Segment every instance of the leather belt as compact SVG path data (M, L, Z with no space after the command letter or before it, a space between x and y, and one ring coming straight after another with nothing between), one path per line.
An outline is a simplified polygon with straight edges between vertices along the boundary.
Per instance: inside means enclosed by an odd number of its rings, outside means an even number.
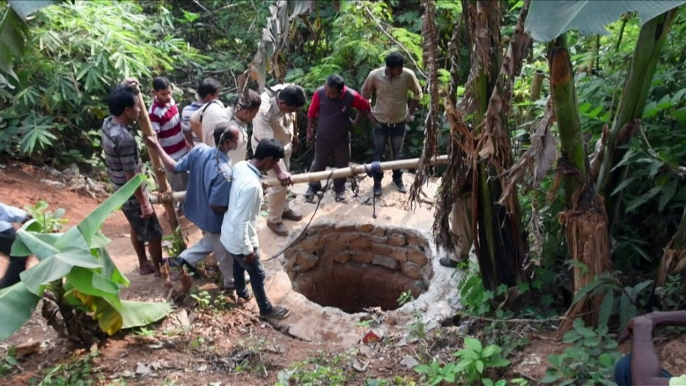
M405 126L405 122L393 123L387 123L379 122L377 121L378 124L382 126L385 126L390 128L394 128L398 127Z

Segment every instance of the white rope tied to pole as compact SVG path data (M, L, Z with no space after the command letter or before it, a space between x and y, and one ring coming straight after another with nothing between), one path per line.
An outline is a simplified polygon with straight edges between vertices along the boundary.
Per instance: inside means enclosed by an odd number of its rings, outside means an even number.
M354 176L354 175L367 174L370 169L369 164L362 164L349 167L326 171L307 173L292 175L291 178L294 184L308 183L326 180L329 178L333 179ZM381 170L393 170L416 167L419 161L419 157L414 159L400 160L384 162L380 163ZM441 155L427 161L433 165L444 164L448 164L448 155ZM175 192L170 195L175 202L181 201L185 198L186 192ZM271 186L275 186L280 185L279 179L274 178L270 178L262 181L264 185ZM160 203L159 194L154 193L150 195L151 203L156 204Z

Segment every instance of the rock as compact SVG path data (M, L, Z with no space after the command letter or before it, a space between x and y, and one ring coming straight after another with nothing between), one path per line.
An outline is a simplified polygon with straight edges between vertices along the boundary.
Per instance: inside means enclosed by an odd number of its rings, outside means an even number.
M404 274L408 277L414 280L419 280L423 278L422 271L420 267L413 263L408 261L401 264L401 269L403 273Z
M373 254L370 252L357 252L351 254L350 257L352 261L362 264L367 264L372 262L373 258Z
M343 264L350 260L350 254L346 252L338 252L340 253L336 253L333 257L334 261Z
M19 358L26 357L39 353L41 341L33 341L31 342L25 342L20 344L15 347L15 356Z
M399 263L397 262L399 261L394 258L390 256L374 255L372 261L373 264L383 266L390 269L395 270Z
M415 358L409 355L406 355L400 362L400 364L411 370L412 369L413 369L420 364Z
M374 236L384 236L386 232L386 228L384 227L376 227L372 230L371 234Z
M426 245L427 241L426 237L422 235L419 231L412 229L406 229L405 234L408 244L417 246L420 245Z
M366 237L361 234L356 232L347 232L343 233L339 233L337 241L344 243L348 243L362 239L364 237Z
M356 229L358 232L367 233L371 232L374 228L375 228L373 224L358 224L357 226L356 224Z
M312 235L305 238L297 244L297 247L302 249L305 250L311 250L316 246L320 238L319 235L314 234L316 235Z
M425 252L423 252L411 244L407 250L407 260L412 262L419 266L425 266L428 261L427 257Z
M434 274L433 269L430 264L426 264L421 270L423 280L426 284L428 286Z
M303 272L307 271L316 265L318 260L317 256L301 251L298 255L296 259L295 264L293 268L295 272Z
M407 250L404 248L394 248L392 253L391 255L397 260L401 262L403 262L407 261Z
M152 370L149 365L144 364L140 362L138 362L136 366L136 371L134 372L138 375L143 376L148 376L152 374Z
M348 245L344 243L342 243L338 240L334 241L330 241L325 244L325 253L329 254L338 252L348 250Z
M384 245L388 243L388 237L384 236L377 236L369 235L371 236L367 236L372 242L380 244L384 244Z
M58 189L63 189L67 186L64 183L56 181L46 179L42 179L41 178L40 183L57 188Z
M391 257L393 252L393 247L389 246L390 245L382 244L372 243L372 252L377 255L380 255L387 256Z
M332 241L337 239L339 235L336 233L329 233L322 235L319 240L319 244L325 243L329 241Z
M354 251L369 251L371 248L371 242L368 238L364 237L362 237L350 242L349 246L349 250Z
M395 233L388 236L388 244L394 246L404 246L406 242L405 236L404 235Z
M355 231L357 227L356 224L352 223L338 223L340 224L336 224L334 228L336 233L337 232L341 233L344 232L351 232Z
M63 174L67 176L78 176L80 171L79 170L78 166L74 163L71 163L68 168L63 171Z

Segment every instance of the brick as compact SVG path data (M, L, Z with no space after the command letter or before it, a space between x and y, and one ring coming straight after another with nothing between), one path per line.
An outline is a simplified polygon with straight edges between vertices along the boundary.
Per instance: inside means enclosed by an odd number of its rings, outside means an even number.
M356 230L357 226L356 224L350 223L338 223L340 224L336 224L334 228L335 232L352 232Z
M374 228L371 233L374 236L384 236L386 232L386 228L377 226L377 227Z
M333 260L337 262L338 263L345 264L349 259L350 261L350 253L346 252L339 252L333 255Z
M408 261L401 264L401 269L404 275L413 280L421 280L423 277L422 273L422 269L420 267L413 263Z
M304 239L297 244L297 247L303 250L305 250L309 251L313 250L319 241L320 236L316 234L304 238Z
M388 237L384 236L378 236L370 235L365 237L369 238L368 239L375 243L382 244L387 244L388 242Z
M352 251L363 251L361 252L370 251L371 249L371 242L369 238L363 237L365 238L359 238L349 243L349 249Z
M377 255L380 255L392 257L393 249L394 248L388 245L384 244L371 243L372 248L372 252Z
M372 262L373 258L373 254L370 252L357 252L355 253L351 253L350 256L351 260L357 263L363 264L367 264Z
M388 236L388 244L392 246L404 246L406 243L406 239L404 235L396 233L395 233Z
M390 256L374 255L372 261L373 264L385 267L394 270L398 267L398 261L394 258Z
M358 224L357 226L356 224L356 229L358 232L367 233L371 232L374 228L374 225L372 224Z
M297 272L304 272L309 270L316 265L318 260L317 256L301 251L296 259L293 270Z
M407 261L407 249L405 248L394 248L392 253L391 255L397 260L401 262L403 262Z
M338 241L344 243L350 243L357 240L364 238L365 236L360 233L354 232L343 232L338 235Z
M429 261L426 256L426 252L424 252L414 246L410 245L407 250L407 260L410 261L419 266L422 267Z
M349 249L349 247L346 243L341 243L337 240L335 241L330 241L325 244L325 253L329 254L347 250Z

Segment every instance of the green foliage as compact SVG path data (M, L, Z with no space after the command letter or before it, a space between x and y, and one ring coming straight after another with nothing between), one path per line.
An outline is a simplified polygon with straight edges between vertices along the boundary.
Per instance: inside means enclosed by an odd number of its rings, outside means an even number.
M163 238L163 242L167 242L163 246L164 251L166 252L168 256L178 257L185 248L186 244L188 243L188 239L180 225L169 235L165 235Z
M183 39L174 36L174 24L169 24L167 19L141 14L142 9L136 2L94 1L77 1L47 8L41 11L31 23L31 39L26 55L15 67L18 80L0 96L0 103L10 105L0 113L0 152L16 155L38 155L45 160L53 155L69 160L69 150L79 150L83 162L91 160L99 144L98 130L102 119L109 114L104 102L110 88L117 84L125 77L134 76L146 83L153 75L171 72L175 67L201 62L203 58L190 49Z
M564 334L563 342L575 345L568 348L560 355L552 354L548 356L548 362L552 367L548 369L545 378L540 382L547 383L553 383L557 385L614 385L613 378L614 365L621 357L617 342L608 335L607 325L603 325L595 330L585 326L582 319L576 319L573 324L573 329Z
M31 377L30 384L33 386L87 386L95 384L96 380L93 373L94 371L92 363L93 358L97 357L99 354L96 349L81 357L70 362L58 365L50 369L43 378L42 381Z
M93 319L97 320L101 329L110 335L122 328L128 328L150 324L164 317L171 309L167 303L150 303L119 300L119 292L122 286L128 286L129 282L117 268L105 248L110 241L99 230L107 217L127 200L145 179L139 174L92 212L76 226L62 234L40 233L44 229L38 220L30 220L17 233L17 238L12 248L13 255L34 255L40 261L37 265L21 273L21 281L0 291L0 313L6 316L0 326L0 339L5 339L24 324L29 319L39 300L47 292L65 309L73 307L90 312ZM68 315L62 315L67 325Z
M15 355L16 355L16 351L14 347L10 347L5 354L0 357L0 378L12 372L16 365L17 365L17 361Z
M345 370L345 366L350 359L348 356L344 355L326 356L328 355L318 355L297 363L278 374L278 380L275 386L285 386L295 384L305 386L342 386L348 384L349 380L349 375Z
M49 205L47 201L43 200L39 200L33 207L25 207L25 210L32 216L35 221L34 224L38 226L36 232L41 233L54 233L59 232L62 228L70 220L63 218L65 211L62 207L53 212L47 210Z

